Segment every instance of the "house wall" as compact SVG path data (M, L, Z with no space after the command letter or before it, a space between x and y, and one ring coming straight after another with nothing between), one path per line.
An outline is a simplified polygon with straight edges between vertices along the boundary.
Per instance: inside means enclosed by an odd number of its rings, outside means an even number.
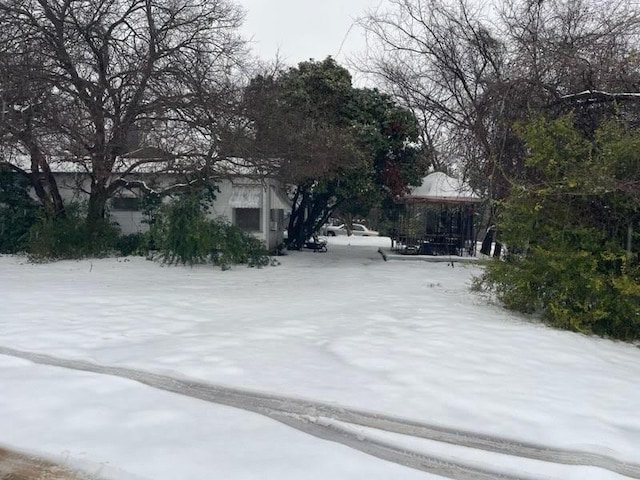
M277 182L269 179L260 182L242 177L231 180L225 180L216 185L219 189L216 195L216 199L209 214L213 217L222 217L237 226L238 216L237 208L246 207L253 207L254 205L242 205L233 197L242 189L259 192L259 207L260 211L259 228L250 232L257 238L263 241L268 250L273 250L284 241L284 224L272 221L273 216L278 214L272 214L271 210L282 210L283 205L279 202L275 193L278 187Z
M55 175L61 195L65 203L76 202L86 202L88 197L85 192L90 191L90 180L87 175L75 173L56 173ZM138 210L118 210L113 208L109 208L109 220L118 225L122 234L129 234L148 231L149 227L148 224L144 223L144 216L142 212ZM135 196L132 192L124 191L117 196L135 198Z
M248 189L259 192L259 201L257 205L260 211L259 228L249 232L263 242L268 250L273 250L284 241L284 224L272 221L283 216L274 210L283 210L283 203L276 193L278 185L274 179L267 179L260 182L252 179L239 177L231 180L225 179L216 184L219 189L209 214L213 218L221 217L233 224L237 224L237 206L254 206L239 204L237 198L239 189ZM108 203L110 220L118 225L123 234L128 234L147 231L149 226L144 222L145 218L141 210L125 209L119 209L114 201ZM90 181L86 175L71 173L58 173L56 177L64 202L77 201L87 201L87 196L83 191L88 191L90 187ZM115 197L136 199L136 195L132 192L123 190ZM155 180L155 184L171 184L173 179L167 177L160 181Z

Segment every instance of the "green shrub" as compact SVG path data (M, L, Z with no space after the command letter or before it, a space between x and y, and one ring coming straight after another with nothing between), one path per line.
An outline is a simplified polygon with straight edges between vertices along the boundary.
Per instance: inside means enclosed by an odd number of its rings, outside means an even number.
M164 262L172 264L176 263L193 265L206 262L210 253L210 245L206 209L198 195L194 194L187 194L179 196L174 202L161 206L153 219L150 232L154 245L160 253Z
M620 168L628 164L640 165L640 133L622 130L615 125L606 125L592 138L584 137L572 127L570 119L565 118L552 122L536 121L522 130L529 153L527 160L529 182L524 179L514 184L510 196L499 205L501 214L498 229L501 239L507 246L507 252L503 259L489 263L483 276L477 280L476 286L495 293L507 308L527 313L539 313L544 321L554 327L626 340L640 339L640 269L637 244L627 250L628 234L640 212L634 192L616 187L637 180L639 170Z
M29 182L15 172L0 168L0 253L14 253L23 252L27 249L28 235L29 230L36 220L39 207L37 203L31 199L28 193L29 187Z
M148 236L143 233L134 233L130 234L122 235L117 238L115 246L116 250L123 256L138 255L144 255L148 253L149 249Z
M252 267L260 267L269 265L270 258L261 241L237 227L229 224L224 220L221 219L211 220L211 226L212 236L215 240L212 255L212 259L213 263L223 268L228 268L234 264L246 264Z
M82 258L92 256L103 256L113 251L116 245L118 234L118 229L106 220L99 224L93 235L90 234L85 219L84 211L78 204L70 204L65 210L65 215L53 215L45 210L41 211L36 222L29 231L28 254L32 260L39 261Z
M554 327L585 333L593 333L618 339L631 340L640 338L640 279L639 272L628 267L626 253L618 249L585 250L568 243L533 247L524 256L508 254L504 259L490 262L477 285L481 288L495 292L507 308L526 313L540 313L544 321Z
M211 219L207 217L207 202L196 192L180 196L174 201L161 207L153 220L149 234L149 240L158 251L161 259L166 263L189 265L209 263L227 269L236 263L259 267L268 265L270 260L268 254L258 239L221 219Z

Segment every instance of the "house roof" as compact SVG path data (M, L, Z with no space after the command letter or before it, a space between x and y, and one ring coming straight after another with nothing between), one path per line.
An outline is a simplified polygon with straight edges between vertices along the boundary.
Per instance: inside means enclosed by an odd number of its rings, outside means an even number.
M441 172L434 172L424 177L421 185L417 187L413 187L408 194L398 199L398 203L453 203L457 204L470 203L476 203L482 201L467 184L460 180L449 176Z
M116 158L112 174L117 177L131 169L130 175L161 174L173 174L182 172L198 165L196 160L188 160L176 158L170 154L154 147L145 147ZM276 160L245 159L234 157L216 158L211 167L212 175L234 177L261 178L268 177L272 174L268 167ZM49 165L53 173L63 174L85 174L91 171L91 162L89 158L68 159L64 158L49 158ZM27 170L31 169L31 160L29 156L24 154L16 154L6 160L22 169Z

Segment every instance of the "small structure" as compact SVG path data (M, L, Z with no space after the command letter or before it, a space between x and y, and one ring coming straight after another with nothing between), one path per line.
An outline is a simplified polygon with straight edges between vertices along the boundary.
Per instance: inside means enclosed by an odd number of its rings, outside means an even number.
M475 227L474 223L475 207L482 200L466 184L441 172L434 172L425 177L421 185L412 189L408 195L398 198L397 202L406 205L395 227L392 249L401 254L475 256Z

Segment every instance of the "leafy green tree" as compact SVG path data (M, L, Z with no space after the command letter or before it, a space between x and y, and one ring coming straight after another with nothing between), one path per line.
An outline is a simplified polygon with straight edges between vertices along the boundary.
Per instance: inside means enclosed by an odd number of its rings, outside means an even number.
M426 165L415 146L417 132L415 116L395 104L389 96L372 89L357 89L352 86L350 73L329 57L321 62L304 62L284 72L256 77L247 88L245 98L246 112L252 123L254 141L249 149L251 154L275 160L271 162L275 167L273 173L293 188L292 210L288 227L289 248L300 248L308 237L319 229L333 212L366 215L371 208L381 206L383 201L403 192L409 183L417 183L426 169Z
M640 339L640 272L638 236L635 232L640 215L640 130L628 128L620 122L606 122L591 136L574 127L574 116L566 116L554 121L540 119L518 128L527 148L526 166L527 175L513 185L509 196L501 205L502 212L498 227L509 251L503 260L490 263L479 284L496 292L507 307L520 311L541 313L543 318L553 326L625 339Z
M348 194L338 208L340 214L363 216L367 216L371 209L389 205L397 197L408 192L408 185L418 185L425 173L429 164L427 158L417 146L418 126L414 115L408 110L397 105L391 97L374 89L354 89L352 94L351 113L355 141L362 154L369 160L366 167L355 172L350 177L352 185L345 185Z

